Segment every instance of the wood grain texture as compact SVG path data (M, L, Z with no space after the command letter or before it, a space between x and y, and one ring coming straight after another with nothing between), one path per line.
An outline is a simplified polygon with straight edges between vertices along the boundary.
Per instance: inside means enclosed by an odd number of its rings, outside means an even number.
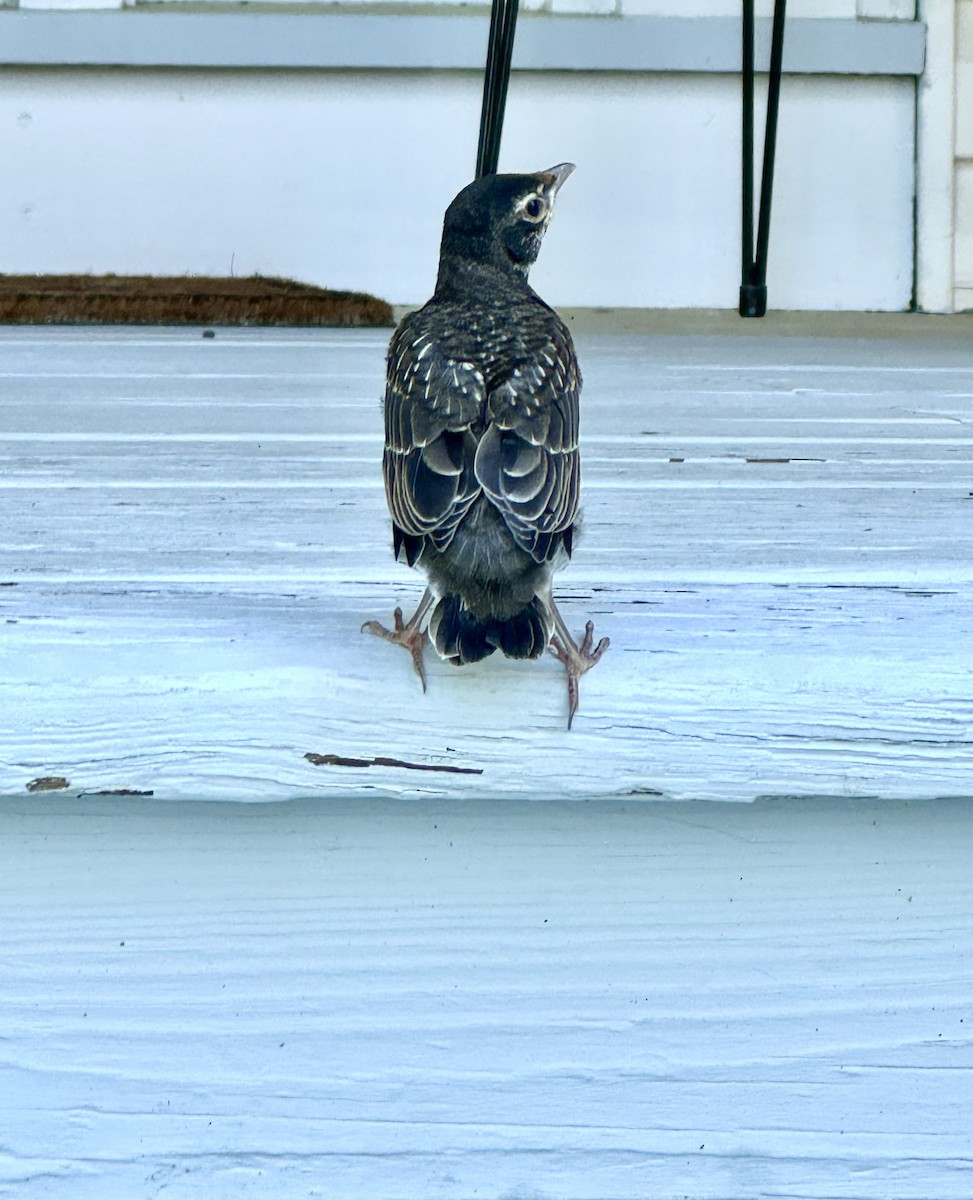
M582 332L584 525L574 560L558 584L566 617L579 631L589 615L613 647L583 683L580 715L569 737L559 664L491 661L461 670L430 660L430 693L422 697L405 654L358 633L361 623L417 600L422 579L392 561L380 468L384 333L236 330L211 339L178 330L0 330L0 793L18 794L37 776L64 776L76 792L127 787L165 797L273 799L302 795L627 796L750 800L763 795L973 796L973 656L969 609L973 548L973 359L963 339L891 335L878 317L868 338ZM316 765L305 755L460 766L481 775Z
M0 1000L0 1194L24 1200L275 1198L640 1200L644 1199L967 1200L973 1190L971 947L970 805L964 801L765 801L750 805L393 800L356 799L241 805L46 796L0 800L0 953L4 966Z
M559 592L574 627L591 615L613 647L583 683L581 712L568 736L559 664L489 661L461 672L435 660L422 697L404 654L359 634L360 623L419 597L420 578L393 563L379 467L382 337L251 332L206 341L170 331L0 331L0 1196L28 1200L291 1200L298 1196L345 1200L966 1200L973 1193L971 968L973 741L970 617L973 373L963 341L893 337L881 321L870 339L583 332L586 530Z

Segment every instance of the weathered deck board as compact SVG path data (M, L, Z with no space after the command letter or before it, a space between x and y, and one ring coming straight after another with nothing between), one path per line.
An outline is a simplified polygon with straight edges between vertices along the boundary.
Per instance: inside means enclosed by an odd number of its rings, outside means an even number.
M23 1200L129 1200L133 1197L398 1200L550 1197L559 1200L759 1200L966 1200L973 1193L971 952L970 804L960 801L780 801L743 805L603 804L349 800L241 805L56 797L1 800L0 1194Z
M125 786L165 797L278 798L302 794L625 795L736 799L787 793L905 797L973 794L973 642L969 604L973 567L973 352L958 338L891 336L878 318L871 338L579 333L584 372L584 535L559 587L567 617L579 630L590 613L613 649L583 682L581 713L570 737L563 728L564 699L558 664L490 661L462 672L432 661L429 695L421 696L405 655L357 632L363 620L415 602L421 578L392 562L379 466L384 333L225 331L213 340L174 330L0 330L0 584L0 788L17 794L34 776L62 775L76 791ZM307 752L469 767L481 775L311 766Z
M916 339L880 319L869 338L714 335L584 333L586 532L559 592L575 627L590 613L614 645L583 684L582 709L569 736L558 664L490 661L460 673L434 660L423 698L404 655L358 633L361 621L419 596L420 578L392 563L379 472L382 336L252 331L204 341L184 331L0 331L0 702L0 1195L24 1200L290 1200L299 1195L341 1200L676 1200L967 1200L973 1192L970 973L973 699L971 646L973 355L955 336ZM476 770L483 774L310 764L306 752ZM69 791L26 793L29 780L63 774ZM152 790L154 798L92 796L100 789Z

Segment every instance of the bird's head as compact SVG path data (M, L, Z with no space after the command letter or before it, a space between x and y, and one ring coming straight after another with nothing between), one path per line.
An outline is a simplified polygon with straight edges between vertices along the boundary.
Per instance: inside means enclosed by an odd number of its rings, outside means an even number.
M482 264L509 273L525 276L538 255L542 239L550 220L556 195L560 187L575 168L572 163L562 163L547 170L531 174L502 174L485 176L468 185L456 197L447 210L444 221L441 260L441 278L444 268L462 263Z

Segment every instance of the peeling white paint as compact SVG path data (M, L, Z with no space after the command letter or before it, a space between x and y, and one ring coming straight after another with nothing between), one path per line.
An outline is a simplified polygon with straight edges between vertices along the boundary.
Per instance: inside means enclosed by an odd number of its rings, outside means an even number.
M781 337L770 318L757 334L582 333L586 531L558 594L573 627L590 615L613 646L582 684L582 708L568 736L559 664L487 662L461 672L433 660L425 698L404 655L357 630L419 595L421 580L392 561L380 474L383 333L264 332L0 330L0 480L0 616L0 1194L23 1200L276 1198L641 1200L645 1197L966 1200L973 1193L970 808L973 774L970 456L973 378L965 339L896 337L879 321L868 337ZM68 783L53 793L26 786L57 775Z
M568 738L562 670L553 659L527 664L494 659L460 671L429 656L430 692L422 697L406 655L357 631L368 618L388 622L396 603L409 611L422 590L422 577L393 562L381 472L384 333L227 331L205 342L191 331L2 332L7 377L0 382L2 532L0 594L0 792L19 793L34 775L65 775L80 789L127 786L169 797L277 798L305 794L618 796L642 788L673 798L741 799L792 793L910 798L973 794L973 712L966 701L973 669L967 600L973 576L972 478L973 374L965 340L748 336L742 323L737 336L643 336L581 332L584 523L571 568L558 577L559 604L577 633L590 615L613 647L583 682L580 714ZM352 772L311 766L307 752L468 766L484 773L463 777L382 767ZM538 777L534 762L558 764Z

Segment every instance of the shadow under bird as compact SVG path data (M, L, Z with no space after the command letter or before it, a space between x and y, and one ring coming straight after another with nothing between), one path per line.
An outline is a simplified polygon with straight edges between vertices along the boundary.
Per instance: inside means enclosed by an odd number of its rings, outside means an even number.
M608 649L607 637L594 644L591 620L579 645L570 634L552 598L552 577L571 555L580 489L578 435L581 377L571 336L563 321L529 286L528 270L537 257L558 190L575 167L566 162L536 174L484 176L463 189L446 210L436 291L424 307L404 318L391 339L386 365L384 476L396 557L424 570L429 585L409 622L395 609L393 630L371 620L361 628L408 649L425 691L424 646L430 639L439 655L457 665L476 662L499 650L510 658L537 658L549 647L567 670L569 729L578 706L579 679Z

